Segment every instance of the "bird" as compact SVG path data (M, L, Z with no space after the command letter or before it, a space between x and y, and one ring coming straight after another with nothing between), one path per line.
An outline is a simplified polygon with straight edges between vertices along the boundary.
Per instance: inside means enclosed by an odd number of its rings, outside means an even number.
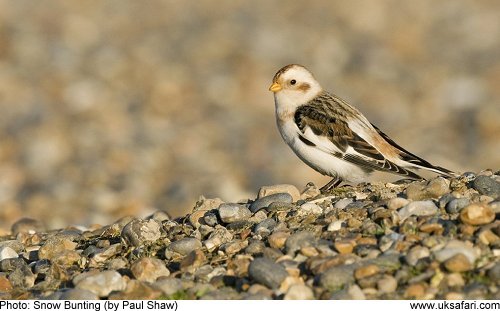
M287 144L302 161L315 170L333 178L319 190L327 191L339 186L343 181L359 183L375 171L387 172L418 180L423 178L413 171L421 169L431 171L445 177L457 177L457 174L445 168L433 165L422 158L404 149L372 123L357 109L336 95L324 90L311 72L302 65L290 64L280 69L274 76L269 90L273 93L277 126L282 137Z

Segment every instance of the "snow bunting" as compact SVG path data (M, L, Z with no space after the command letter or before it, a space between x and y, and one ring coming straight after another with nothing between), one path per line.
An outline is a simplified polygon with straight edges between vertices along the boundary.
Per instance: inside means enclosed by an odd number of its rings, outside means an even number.
M409 169L425 169L449 177L456 176L453 172L441 167L434 165L402 148L379 129L368 121L358 110L337 96L323 90L311 73L305 67L295 64L284 66L276 73L269 88L274 94L277 125L282 137L300 159L320 173L334 178L321 189L328 190L339 185L343 181L359 182L373 171L382 171L401 175L414 179L424 179Z

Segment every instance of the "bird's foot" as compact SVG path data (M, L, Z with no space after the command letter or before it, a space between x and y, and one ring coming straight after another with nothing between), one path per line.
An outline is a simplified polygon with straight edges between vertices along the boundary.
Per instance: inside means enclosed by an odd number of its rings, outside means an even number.
M321 192L329 191L332 189L337 187L342 181L342 179L338 177L334 177L334 178L322 187L320 189Z

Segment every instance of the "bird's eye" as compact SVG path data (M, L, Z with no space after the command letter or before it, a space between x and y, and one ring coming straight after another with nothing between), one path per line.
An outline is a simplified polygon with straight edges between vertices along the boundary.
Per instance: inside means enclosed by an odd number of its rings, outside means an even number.
M290 82L291 85L295 85L296 84L296 80L294 79L293 78Z

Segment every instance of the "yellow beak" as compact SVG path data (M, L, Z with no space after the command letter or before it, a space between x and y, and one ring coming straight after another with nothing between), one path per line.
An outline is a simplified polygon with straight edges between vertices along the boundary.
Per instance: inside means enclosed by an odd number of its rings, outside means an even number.
M279 83L275 82L269 87L269 91L271 91L275 93L281 90L282 88L282 87Z

